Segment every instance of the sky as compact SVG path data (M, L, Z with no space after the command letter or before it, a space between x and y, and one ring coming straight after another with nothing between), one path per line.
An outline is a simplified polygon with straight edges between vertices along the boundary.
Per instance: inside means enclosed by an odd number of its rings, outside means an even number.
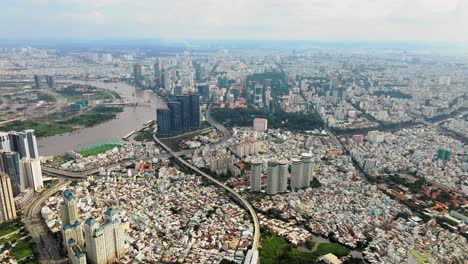
M33 39L37 38L66 39L162 39L175 40L198 39L303 40L317 40L338 41L342 40L363 41L386 41L468 43L468 0L35 0L34 0L0 0L0 39Z

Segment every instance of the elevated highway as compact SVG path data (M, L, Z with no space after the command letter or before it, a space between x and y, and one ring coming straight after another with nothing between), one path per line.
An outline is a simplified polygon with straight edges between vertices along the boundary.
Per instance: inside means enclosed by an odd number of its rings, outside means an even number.
M203 172L196 167L181 158L179 154L175 152L162 142L154 135L153 136L155 142L165 149L165 150L180 162L194 171L200 175L208 179L218 186L220 187L229 193L231 197L235 198L249 213L254 223L254 232L252 248L254 251L258 250L260 238L260 226L259 222L258 217L255 211L248 201L242 196L226 185L220 181Z

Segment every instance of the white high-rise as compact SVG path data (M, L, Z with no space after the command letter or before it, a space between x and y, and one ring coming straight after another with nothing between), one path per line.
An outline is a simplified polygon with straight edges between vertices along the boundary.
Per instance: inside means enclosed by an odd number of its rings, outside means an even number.
M278 192L279 182L279 177L278 172L279 174L279 169L277 160L273 159L268 160L268 169L267 182L267 186L266 193L269 194L275 194Z
M291 181L290 186L291 184L291 189L298 189L302 188L302 184L303 180L302 181L303 175L303 165L301 160L299 159L292 159L291 163L291 172L292 178L291 176Z
M124 231L120 220L116 211L109 209L105 212L104 219L105 223L103 225L99 226L96 220L92 218L87 219L85 222L85 228L86 250L89 263L96 264L104 264L111 263L125 255L126 251L124 245Z
M278 182L278 192L285 192L287 191L288 181L288 177L289 173L288 168L289 167L288 162L287 160L279 160L278 162L279 166L278 175L279 173Z
M1 150L10 151L11 149L10 141L8 133L4 132L0 132L0 148Z
M261 161L257 160L253 160L251 163L251 168L250 187L251 187L250 191L253 192L260 192L261 190L261 185L262 169L262 165Z
M311 186L310 185L310 181L312 180L312 155L309 153L303 153L302 155L301 153L301 158L303 165L302 185L302 188Z
M24 158L20 160L20 179L21 189L25 189L29 187L37 191L43 188L43 180L40 161L39 159Z
M68 190L66 190L62 193L63 201L60 206L60 216L62 224L62 234L65 247L68 244L69 240L72 239L82 248L84 247L83 229L78 217L77 200L75 196Z

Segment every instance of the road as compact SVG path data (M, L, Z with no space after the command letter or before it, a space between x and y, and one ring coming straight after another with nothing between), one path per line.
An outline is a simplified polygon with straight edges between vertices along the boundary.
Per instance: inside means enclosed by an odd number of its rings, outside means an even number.
M45 165L41 166L42 172L46 173L52 176L64 177L80 179L81 178L86 178L91 175L99 173L99 168L95 169L78 172L69 171L67 170L49 167ZM164 153L153 156L140 159L128 159L103 167L107 169L112 169L125 164L126 163L131 162L135 160L140 160L147 161L151 160L155 158L167 158L172 157L172 154ZM182 150L176 153L179 155L187 155L193 152L195 149L189 149L187 150Z
M194 166L183 159L175 152L162 142L154 135L153 136L155 142L164 148L167 152L171 154L179 161L200 175L208 179L234 196L243 206L249 213L254 222L254 235L253 239L252 250L258 250L260 239L260 226L259 222L258 217L255 211L248 201L242 196L226 185L218 180L203 172Z
M211 115L211 107L209 104L207 107L206 114L205 116L207 121L214 127L218 130L222 132L224 136L223 140L219 143L223 143L226 142L230 137L231 139L231 134L229 130L221 124L214 120Z
M42 206L47 199L61 188L67 185L70 181L60 177L57 184L42 193L30 204L25 207L23 211L23 221L26 228L30 231L32 238L37 244L39 251L41 260L45 263L68 263L67 259L60 256L59 246L56 241L49 232L47 227L41 218L40 213Z

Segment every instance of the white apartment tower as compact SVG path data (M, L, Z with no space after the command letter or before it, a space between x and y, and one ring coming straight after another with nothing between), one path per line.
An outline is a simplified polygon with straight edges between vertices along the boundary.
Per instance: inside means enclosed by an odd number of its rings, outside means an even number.
M103 225L99 226L96 220L92 218L86 219L84 229L85 233L88 262L94 264L105 264L110 263L124 256L126 252L124 245L124 231L120 219L119 219L116 211L109 209L105 212L104 219L105 223Z
M250 191L253 192L259 192L261 191L261 187L262 167L262 162L258 160L253 160L251 163L251 168L250 187Z
M288 181L288 177L289 173L288 169L289 165L287 160L279 160L278 162L279 166L278 173L278 192L285 192L287 191Z
M310 185L310 181L312 180L312 155L309 153L303 153L302 155L301 153L301 158L303 165L302 185L302 188L311 186Z
M84 247L83 229L78 217L77 200L75 196L68 190L66 190L62 193L63 201L60 206L60 216L62 224L62 233L64 245L68 245L69 240L72 239L82 248Z
M279 172L278 161L274 159L270 159L268 162L268 167L267 184L267 188L266 193L269 194L275 194L278 192L279 182Z
M25 188L30 187L36 191L37 191L43 188L43 180L41 166L39 159L24 158L20 160L20 181L23 189L27 189Z
M298 189L302 188L303 168L302 160L298 159L292 159L291 163L291 172L292 178L291 176L291 181L290 186L291 184L291 189Z

